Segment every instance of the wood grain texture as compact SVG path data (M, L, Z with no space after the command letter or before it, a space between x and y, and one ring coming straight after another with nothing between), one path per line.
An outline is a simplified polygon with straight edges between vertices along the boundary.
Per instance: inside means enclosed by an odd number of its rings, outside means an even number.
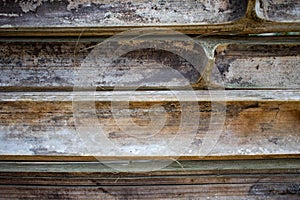
M152 178L154 179L163 176L182 176L189 175L202 176L200 175L209 176L215 174L223 175L240 174L248 175L255 174L267 175L268 174L295 174L299 173L299 159L281 158L283 159L247 159L241 160L237 159L227 160L179 160L179 163L175 162L156 171L142 172L123 172L117 171L106 164L111 163L118 163L118 160L107 162L104 160L82 161L83 162L75 161L47 161L49 162L35 161L31 162L21 161L2 161L0 164L0 173L3 178L5 174L14 177L19 177L26 174L29 177L34 177L34 174L37 174L36 177L54 177L69 178L73 176L76 177L81 178L107 178L111 177L113 179L120 176L123 176L127 178L136 176ZM114 185L114 183L108 180L107 181Z
M102 1L80 0L73 1L69 0L57 1L36 1L32 0L26 1L17 1L5 0L0 3L0 26L5 27L82 27L109 26L113 27L124 26L162 25L187 24L209 24L229 22L240 18L245 15L247 4L246 0L233 1L223 0L218 2L204 1L180 1L176 0L168 1L162 1L158 0L150 2L143 0L109 1L111 0Z
M287 183L281 183L279 184L260 184L256 185L252 184L218 184L196 185L190 185L148 186L121 186L117 187L103 186L88 187L80 186L59 187L49 186L44 187L42 186L19 186L15 185L9 186L0 186L0 190L2 198L17 199L23 198L38 199L87 199L85 198L94 199L171 199L219 199L247 199L253 200L270 198L268 199L283 199L296 200L300 197L297 193L298 185Z
M208 199L228 199L228 198L236 200L245 199L249 200L266 199L266 198L273 199L282 199L297 200L299 196L294 194L293 184L283 184L279 185L273 184L261 184L255 187L255 192L248 193L251 191L253 185L249 184L213 184L211 185L198 185L168 186L133 186L111 187L104 186L92 187L57 187L49 186L45 187L35 186L0 186L1 194L2 198L17 199L23 198L38 199L87 199L85 198L94 199L162 199Z
M145 89L149 88L178 87L189 85L202 88L208 85L220 85L226 88L271 88L284 89L299 88L299 62L300 55L297 37L275 37L257 38L250 37L233 39L215 38L199 38L194 41L207 46L207 50L215 57L215 62L210 76L210 80L206 81L201 80L201 73L189 62L180 56L170 52L156 49L143 49L130 52L104 67L100 68L95 66L90 68L99 74L93 83L98 90L111 89L118 84L121 80L125 80L125 85L138 86ZM105 39L82 39L77 44L77 39L59 39L37 40L24 39L20 40L16 39L5 39L1 40L0 61L0 87L2 91L29 90L73 90L76 81L75 77L81 72L83 76L88 76L88 70L81 70L80 65L91 51L94 46ZM181 75L181 78L165 77L164 74L174 74L174 72ZM217 50L214 52L215 45Z
M99 89L104 88L111 88L117 85L123 84L129 86L152 87L175 86L187 85L195 83L200 79L200 74L195 68L184 59L179 56L167 51L152 49L143 49L130 52L120 57L116 60L110 60L100 66L96 65L97 60L91 60L94 66L86 67L80 65L88 62L84 60L98 42L82 42L78 43L74 40L71 42L24 42L2 43L1 58L1 72L3 76L0 81L2 88L42 88L43 90L52 89L72 89L78 81L75 76L90 76L91 71L95 71L98 74L92 84ZM176 74L172 71L178 72L182 78L175 78ZM116 44L121 45L122 41ZM124 80L121 84L119 80ZM167 78L167 74L172 74L168 77Z
M299 76L300 72L299 45L281 45L277 44L272 45L260 44L255 45L251 44L230 44L227 46L219 46L216 50L216 68L214 68L211 77L211 81L217 84L220 83L224 84L228 88L299 88L300 84Z
M244 102L257 102L261 101L266 102L281 102L285 101L292 102L296 102L300 100L300 90L225 90L211 89L209 90L175 90L169 91L165 90L157 91L134 90L118 91L117 90L111 91L84 91L62 92L0 92L0 102L50 102L93 101L93 100L102 102L123 101L148 102L172 102L180 100L186 102L191 102L195 101L206 102L210 101L215 102L224 102L228 101L232 102L237 101Z
M270 1L254 0L193 1L189 0L152 1L138 0L115 1L111 0L0 0L0 191L0 199L225 199L239 200L275 199L300 200L300 64L299 22L300 4L296 1L274 0ZM184 57L159 48L146 48L143 42L134 42L144 48L121 55L118 59L104 63L99 71L97 63L84 65L84 71L80 67L94 47L111 35L134 28L149 28L153 30L160 27L172 29L195 36L202 34L191 42L202 44L201 52L197 52L193 44L177 42L176 47L201 60L200 65L196 67ZM294 37L257 37L259 33L274 33L287 36L288 32L296 32ZM85 80L92 80L92 88L81 87L76 80L78 74ZM107 46L105 53L111 56L114 45L131 43L127 41L117 41L111 46ZM100 127L104 137L98 137L94 130ZM119 84L121 79L123 83L119 91L111 91ZM51 38L46 36L64 36L64 38ZM185 151L174 151L186 146ZM173 70L181 76L173 76ZM129 91L138 86L139 90ZM181 131L182 120L185 126ZM86 144L89 139L95 141Z
M299 1L295 0L289 1L280 0L270 1L257 0L257 13L259 17L269 20L281 22L300 22L300 5Z
M221 136L208 156L216 156L263 155L288 154L299 154L299 135L300 105L298 100L294 101L279 100L275 101L254 100L248 101L246 97L245 101L231 101L226 103L226 119ZM1 144L1 155L90 155L91 153L86 151L85 146L75 129L74 112L71 101L27 101L5 101L0 102ZM145 156L154 156L158 146L163 147L165 142L177 135L181 120L182 108L178 101L142 101L131 101L129 109L124 110L126 114L121 112L113 116L111 101L96 101L96 116L104 131L107 138L128 150L136 151ZM185 152L185 156L198 156L199 150L209 127L211 115L221 116L225 113L213 111L211 101L201 101L196 108L189 104L186 108L191 115L200 116L201 122L197 129L197 134L192 138L190 152ZM166 114L166 120L159 132L159 140L153 139L151 144L134 143L131 133L125 134L128 127L127 114L137 125L147 127L150 123L162 123L164 114L150 120L149 116L152 106L161 106L162 110L155 110ZM84 119L91 119L95 116L83 108L77 117L82 115ZM114 156L104 153L108 147L104 145L98 156ZM170 155L169 151L163 151L160 156ZM187 131L195 126L187 123ZM144 132L145 136L151 136L151 128L148 132ZM210 127L220 128L218 122ZM222 105L216 101L215 106Z
M299 32L300 26L299 22L274 22L258 16L256 0L245 0L233 1L223 0L218 2L206 1L155 1L150 3L145 1L137 1L139 0L121 2L111 1L95 1L92 4L90 0L82 1L20 1L6 0L1 3L2 9L0 20L1 25L0 30L0 36L80 36L103 36L112 35L135 28L144 27L152 28L159 27L169 28L187 34L205 34L212 35L233 34L237 35L244 34L252 34L274 32ZM298 13L297 6L295 12Z
M190 198L195 199L280 199L297 199L299 195L299 159L284 159L282 160L262 160L258 162L254 160L214 161L181 161L181 165L174 163L158 171L134 173L126 172L116 172L112 169L99 163L24 163L4 162L0 163L0 188L1 198L20 198L43 199L55 198L56 199L79 199L83 198L102 199L141 199L150 198L167 199L171 198L182 199Z

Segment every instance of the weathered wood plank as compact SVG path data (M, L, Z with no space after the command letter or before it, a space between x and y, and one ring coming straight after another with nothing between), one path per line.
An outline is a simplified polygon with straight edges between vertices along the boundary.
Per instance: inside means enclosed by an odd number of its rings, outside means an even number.
M92 3L88 0L84 1L30 1L26 2L19 1L7 0L2 2L2 10L0 18L1 27L0 36L77 36L81 35L86 36L103 36L111 35L134 28L143 27L163 27L168 28L182 32L186 34L207 34L211 35L230 34L252 34L274 32L299 32L300 28L300 24L296 22L291 23L281 22L273 22L256 16L260 14L255 12L256 0L243 0L235 1L223 0L218 2L206 1L158 1L150 2L135 0L122 2L108 1L97 1Z
M129 107L123 110L119 107L113 112L113 102L121 103L128 100L128 91L100 91L93 95L89 92L46 92L51 91L72 91L75 84L74 76L80 64L96 44L106 38L80 40L81 36L111 35L135 27L164 27L182 31L187 34L239 34L300 31L299 3L295 1L223 0L218 2L208 1L160 1L128 0L121 2L107 0L103 1L57 1L39 0L21 1L5 0L0 2L0 36L77 36L72 39L38 39L2 38L0 42L0 159L14 162L0 162L0 199L138 199L142 198L159 199L300 199L300 145L300 97L299 88L300 62L299 37L249 37L241 38L199 37L196 41L202 43L208 54L215 59L214 65L206 68L206 74L199 73L188 61L167 51L147 49L130 52L106 68L95 85L98 90L112 90L119 79L128 76L127 80L135 79L137 73L141 81L153 75L140 89L161 89L167 86L179 88L183 85L191 85L197 89L223 85L227 89L273 89L277 90L175 91L131 91ZM188 149L178 156L162 150L157 157L156 149L162 147L178 133L184 106L190 116L200 116L200 123ZM106 138L116 145L110 146L98 139L97 155L86 150L83 137L76 130L81 123L78 118L92 119L85 125L93 127L101 123ZM179 160L158 171L137 173L129 172L116 172L117 168L107 166L144 166L167 160ZM176 138L179 142L171 147L179 148L190 135L195 124L192 119L186 126L186 135ZM164 69L158 66L163 63L171 70L177 71L184 77L184 81L171 77L166 77ZM137 136L130 132L128 119L132 119L135 124L148 129ZM129 157L106 153L108 149L120 148L134 153ZM201 155L201 147L206 137L214 142L208 154ZM159 139L155 140L151 126L162 122L162 126L158 133ZM212 135L207 135L208 129L217 134L221 126L221 134L217 139ZM137 143L131 138L146 137L148 142ZM226 117L224 123L212 120L211 117ZM226 112L218 112L213 109L213 105L221 110L226 101ZM90 105L95 107L95 113L90 113ZM83 133L92 137L94 132ZM134 73L126 74L129 69ZM180 105L185 102L194 104ZM155 116L151 115L154 108Z
M266 183L274 182L278 184L284 184L288 183L296 185L299 180L300 176L299 174L283 174L279 175L277 174L273 175L269 174L269 176L258 174L248 175L250 174L239 174L239 177L232 175L220 175L216 177L215 175L203 175L201 176L192 174L192 171L190 176L179 176L174 173L174 176L168 175L168 177L160 176L153 176L149 177L145 176L132 177L119 174L115 176L106 177L100 174L95 173L84 176L84 174L78 175L72 177L61 177L57 176L43 177L38 177L39 173L36 173L36 177L31 177L26 174L29 177L25 178L21 177L26 173L17 173L17 175L6 173L2 173L0 177L0 185L37 185L46 186L50 184L56 186L111 186L134 185L140 186L147 185L155 185L159 183L161 185L165 185L202 184L216 184L220 183L233 184L251 184L258 183L262 185ZM118 176L120 178L117 180Z
M218 2L206 1L180 1L176 0L168 1L153 1L137 0L115 1L107 0L103 1L92 1L88 0L78 1L65 0L61 1L38 1L30 0L25 2L21 1L6 0L0 2L0 26L5 27L74 27L113 26L133 26L154 25L191 24L208 24L229 22L244 17L247 5L247 0L232 1L224 0Z
M222 83L228 88L299 88L300 84L299 75L300 77L300 68L299 45L273 45L259 44L255 45L251 44L231 44L227 46L219 46L216 50L216 66L213 70L211 78L212 82L217 84Z
M101 163L97 160L85 162L42 162L38 161L32 162L14 162L0 162L0 173L1 177L5 177L5 174L14 177L24 176L33 177L35 173L37 177L56 177L67 178L71 177L102 178L113 178L121 176L125 178L130 177L136 177L138 174L141 177L151 177L155 178L163 176L176 176L195 175L195 176L216 174L223 175L244 174L242 175L261 174L263 175L270 174L278 175L283 174L291 174L293 175L299 173L300 159L292 159L283 158L279 159L260 159L230 160L198 160L194 161L188 160L179 160L180 166L176 161L167 166L155 171L143 172L123 172L115 171L115 169L109 167L105 164L113 162L118 163L118 161L113 161L107 162L103 160ZM265 179L269 178L265 175Z
M283 38L254 38L250 37L246 39L239 38L235 39L209 38L194 40L196 41L211 45L208 51L212 52L216 44L218 46L215 53L215 64L212 71L210 82L199 82L201 75L189 62L179 56L169 52L160 50L140 50L131 52L118 59L114 64L110 64L102 70L99 69L99 81L95 81L94 85L99 89L112 89L121 78L128 80L132 86L133 84L129 80L135 80L137 85L151 88L157 88L166 86L177 87L187 84L191 84L197 87L204 87L209 83L220 85L221 83L227 88L299 88L299 79L300 69L299 65L300 53L297 37ZM59 40L21 40L17 41L5 39L1 41L0 60L0 68L1 72L0 83L0 88L7 91L12 90L72 90L75 83L75 76L79 69L80 64L92 49L86 49L102 41L101 39L93 40L83 40L76 43L77 39L68 42ZM178 79L163 78L162 74L173 73L172 69L182 75L184 80ZM135 76L139 74L139 79ZM230 45L222 45L228 43ZM141 81L143 84L139 85Z
M51 102L60 102L83 101L97 101L102 102L121 101L150 102L172 102L180 100L185 102L196 101L213 101L217 102L232 101L230 102L238 101L257 102L261 101L266 102L268 101L273 102L280 102L285 101L292 102L296 102L300 101L300 90L224 90L212 89L210 90L187 90L157 91L142 91L144 90L126 91L84 91L62 92L0 92L0 102Z
M281 159L279 160L259 160L262 162L257 162L257 160L213 161L181 161L181 165L174 163L158 171L134 173L130 172L116 172L112 169L102 164L98 163L20 163L4 162L0 163L0 188L1 198L52 198L60 199L99 198L117 199L128 198L132 199L137 198L174 198L219 199L267 199L265 198L296 199L299 197L299 159Z
M209 156L222 156L292 154L299 154L300 108L300 104L298 100L294 101L286 101L285 97L282 101L265 101L262 99L258 101L246 101L247 97L244 101L233 101L227 102L226 109L226 113L212 111L212 104L208 101L199 102L196 108L191 105L188 108L191 115L199 116L201 120L200 124L197 128L197 134L193 136L190 153L186 152L182 155L191 156L198 156L198 151L211 123L215 129L220 128L219 122L211 122L210 118L212 115L220 117L224 114L226 118L222 133L217 143L209 154ZM73 112L72 102L68 101L2 101L0 104L1 142L0 153L3 155L89 155L76 130ZM169 140L176 135L181 121L181 107L178 101L161 102L156 100L147 102L141 101L132 101L129 108L124 110L127 114L123 115L120 113L113 115L111 101L96 101L96 114L98 121L102 126L106 136L110 140L121 146L131 148L138 148L141 155L148 156L153 156L148 144L135 144L130 135L125 134L128 126L127 115L136 123L140 126L146 127L150 124L149 111L150 106L161 106L167 117L165 123L159 133L160 140L153 140L156 146L164 146L164 142ZM152 119L151 123L160 123L162 119L160 117ZM85 113L78 113L84 117L90 116L92 118L93 114ZM160 156L168 156L170 152L164 151ZM188 124L187 128L192 130L193 124ZM152 129L149 129L145 136L150 133ZM105 156L113 156L106 153ZM220 105L217 101L215 106ZM299 94L295 96L299 99ZM101 152L99 156L103 156ZM115 120L118 120L118 125Z
M40 199L47 199L51 198L58 199L87 199L85 198L94 199L142 199L185 199L189 198L202 199L249 199L284 199L289 199L296 200L299 198L298 185L293 183L282 183L278 184L274 183L260 184L245 184L241 183L239 184L214 184L192 185L171 185L167 186L163 185L153 186L113 186L115 187L107 186L96 186L92 187L78 186L61 187L49 186L28 186L16 185L0 186L0 193L2 198L17 199L21 198Z
M149 49L139 50L128 53L112 63L109 61L100 66L94 65L89 68L85 67L80 68L81 64L85 62L85 57L90 53L91 49L76 53L79 48L79 50L91 47L97 44L92 42L82 43L77 43L75 41L65 43L57 42L35 43L37 42L19 43L2 43L1 58L1 69L2 77L0 81L2 87L8 87L13 89L22 88L41 88L46 91L48 88L57 89L72 88L78 82L75 76L90 76L90 71L95 71L98 75L93 82L94 86L100 88L110 88L120 84L119 81L124 79L124 85L136 86L155 87L188 85L197 82L200 77L199 72L185 60L179 56L166 51ZM172 71L178 71L183 77L175 78L176 74ZM171 74L168 77L163 75Z
M257 0L256 11L259 17L269 20L281 22L300 22L300 5L299 1L295 0L289 1L281 0L269 1Z
M178 186L174 185L168 186L133 186L111 187L107 186L89 187L78 186L72 187L57 187L49 186L45 187L37 186L0 186L1 196L5 199L18 199L22 198L37 199L87 199L85 198L92 199L192 199L220 199L247 200L257 200L269 198L270 199L282 199L297 200L299 196L296 194L291 194L290 189L293 185L287 184L275 185L277 184L261 184L255 187L254 192L252 190L253 185L249 184L210 184L206 185L184 185Z

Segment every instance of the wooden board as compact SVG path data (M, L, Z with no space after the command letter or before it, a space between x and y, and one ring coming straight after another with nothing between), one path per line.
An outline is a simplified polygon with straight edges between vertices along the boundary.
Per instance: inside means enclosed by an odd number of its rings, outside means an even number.
M289 37L237 38L208 38L195 38L195 41L203 45L215 60L211 74L209 80L201 80L202 71L196 70L192 64L178 55L167 51L151 49L143 49L132 51L121 57L112 64L108 63L104 68L95 68L99 74L93 84L98 90L111 89L122 79L130 86L138 86L145 89L171 87L178 88L184 85L192 85L197 88L204 88L211 84L233 89L246 88L269 88L286 89L299 88L300 60L299 41L298 37ZM0 87L2 91L31 90L72 90L76 82L76 74L87 76L88 70L81 70L80 65L96 44L101 42L106 38L96 38L78 40L74 39L51 39L43 40L21 39L14 38L10 39L2 39L0 54ZM183 77L175 79L171 76L167 79L164 74L174 74L174 70Z
M61 199L74 198L78 199L85 198L125 199L146 198L156 198L163 199L168 198L219 199L299 199L299 159L284 159L282 160L269 160L259 161L255 160L213 161L181 161L180 164L174 163L158 171L143 173L116 172L102 164L96 163L4 163L0 163L0 188L1 198L20 198L43 199L50 198Z
M23 93L2 94L4 98L0 103L1 140L0 153L4 155L64 155L68 156L77 155L91 155L90 151L86 151L82 136L76 132L75 120L81 117L92 120L95 116L102 127L107 138L117 144L116 149L121 146L129 151L140 152L129 155L138 156L157 156L157 147L162 147L180 133L177 128L181 126L181 115L184 111L181 103L186 102L191 94L183 92L174 97L172 92L163 92L157 95L153 92L140 92L130 94L134 100L129 103L129 109L116 108L113 114L111 101L125 102L127 97L122 96L122 91L111 96L108 92L99 92L97 96L83 94L81 98L72 98L80 102L72 105L68 93L55 95L51 93L33 93L27 96ZM197 134L189 133L192 139L189 149L181 156L202 156L199 150L206 137L209 129L217 131L221 128L222 132L215 142L212 136L213 146L208 156L239 156L264 155L269 156L281 154L299 154L300 108L298 91L289 91L276 92L266 91L261 98L256 97L255 92L241 91L227 91L229 100L226 104L226 113L213 109L223 105L222 95L217 93L209 96L207 92L195 92L196 96L199 96L199 100L196 104L187 104L186 108L190 115L200 117L200 124L197 128ZM162 119L166 119L159 132L159 141L155 136L150 143L136 143L131 132L126 132L129 125L127 115L139 126L143 126L149 129L145 136L152 138L153 127L149 128L149 124L161 124ZM107 149L115 147L105 145L94 155L105 156L114 156L114 152L107 153ZM82 100L87 102L91 101L91 105L95 105L96 115L85 110L84 104L80 104ZM149 119L149 110L153 106L162 106L156 118ZM222 121L210 121L211 117L225 117L225 124L218 124ZM160 156L175 156L167 150L160 152ZM186 124L186 131L193 130L195 124ZM162 113L166 113L166 118L162 118ZM179 104L176 97L182 100ZM257 91L259 95L265 91ZM146 102L144 98L153 100ZM74 117L77 108L79 112ZM95 104L90 100L95 100Z
M240 18L245 15L247 4L246 0L233 1L223 0L218 2L204 1L180 1L176 0L170 1L161 1L157 0L151 2L143 0L110 1L112 0L93 1L89 0L77 1L66 0L60 1L38 1L30 0L25 2L21 1L20 2L5 0L0 3L0 27L70 27L123 26L164 25L192 24L203 24L222 23L232 21Z
M228 88L299 88L300 84L299 75L300 77L300 69L299 46L279 44L270 45L264 44L230 44L227 46L219 46L216 50L216 66L213 70L211 81L217 84L221 84Z
M280 0L270 1L264 1L258 0L257 3L257 13L259 17L269 20L281 22L300 22L300 5L299 1L295 0L289 1Z
M134 0L117 1L109 0L4 0L0 2L0 188L0 199L210 199L254 199L300 199L300 97L299 4L297 0L290 1L280 0L265 1L259 0L226 0L214 1L184 0L156 1ZM101 46L110 36L134 28L145 28L154 32L144 32L140 29L119 37L104 47L102 53L107 56L104 63L99 57L99 52L93 53L93 48ZM120 55L112 61L111 57L122 44L131 50ZM183 42L178 39L188 33L194 39ZM159 42L155 43L148 39L157 37ZM161 48L164 41L170 48ZM163 29L169 34L158 32Z
M78 1L65 0L61 1L30 0L25 2L21 1L5 0L0 3L0 36L94 36L104 36L111 35L134 28L143 27L161 27L168 28L182 32L186 34L206 34L210 35L239 34L251 34L275 32L299 32L300 28L300 24L297 20L298 15L298 4L279 2L263 4L259 3L259 0L242 0L236 1L224 0L216 2L210 1L192 1L188 0L182 1L175 0L169 1L162 1L158 0L149 2L142 0L110 1L93 1L88 0ZM275 10L278 14L279 20L270 21ZM288 15L283 13L287 7L290 11Z

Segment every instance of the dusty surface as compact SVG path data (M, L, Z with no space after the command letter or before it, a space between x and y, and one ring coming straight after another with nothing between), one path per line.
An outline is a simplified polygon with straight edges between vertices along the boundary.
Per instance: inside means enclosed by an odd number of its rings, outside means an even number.
M297 0L292 0L288 1L284 0L276 0L270 1L258 0L257 2L257 6L256 10L259 17L264 18L268 20L282 22L300 22L300 2Z
M24 38L4 38L0 44L0 156L3 160L0 164L0 198L11 199L76 199L80 198L105 199L135 199L145 198L154 199L173 198L196 199L299 199L300 190L299 159L300 152L299 49L298 36L291 40L286 37L254 37L236 38L224 41L216 50L212 76L209 83L220 85L223 80L228 98L219 95L212 100L223 102L227 100L226 114L213 112L210 93L205 90L197 91L198 99L196 105L183 107L169 91L138 91L127 109L117 109L117 115L113 115L111 100L116 100L111 91L99 91L95 97L96 121L90 120L95 116L89 112L90 107L80 112L82 118L86 118L89 123L83 124L93 128L98 123L102 124L105 135L115 145L108 145L101 140L93 147L107 156L116 155L113 150L119 147L136 155L151 155L166 146L176 149L185 145L184 141L191 136L194 116L201 116L201 122L186 152L182 156L198 156L198 150L204 142L210 122L213 133L206 138L213 140L209 154L216 159L191 161L178 161L160 171L143 173L119 173L95 161L95 157L82 157L73 155L94 155L88 151L76 129L79 122L74 117L73 93L74 75L79 65L90 51L86 49L97 41L64 42L59 39L25 39L24 36L105 36L126 30L126 26L139 26L150 25L172 27L187 34L219 34L228 35L273 32L300 32L299 23L276 23L281 22L299 22L299 1L274 0L270 1L249 0L247 17L235 23L226 23L244 17L247 0L198 1L158 0L149 2L142 0L125 1L99 0L94 1L86 0L0 0L0 36L20 36ZM126 53L111 64L105 63L102 74L96 74L100 79L94 83L99 89L108 90L123 78L126 84L138 84L142 80L147 80L146 88L168 85L180 86L197 82L201 74L186 60L169 52L150 49ZM183 137L175 138L179 128L183 108L188 109L189 119ZM116 164L124 166L149 166L154 163L146 160L122 161L118 160ZM160 64L181 74L185 81L161 75L167 73ZM152 126L164 125L151 145L138 137L150 139L153 135ZM131 127L130 119L144 129L143 133L126 131L126 127ZM195 102L187 91L179 91L184 97L183 102ZM213 115L227 117L224 124L209 119ZM84 132L84 137L98 139L93 132ZM128 97L128 91L118 91L122 98ZM83 102L95 99L82 94ZM214 134L222 130L221 136L214 141ZM216 43L207 41L211 52ZM263 20L255 17L254 9L257 1L256 11ZM169 155L169 151L161 151L159 156ZM167 143L171 140L177 141L177 145ZM192 46L179 44L188 50ZM222 107L220 103L214 103L218 107ZM43 92L30 92L36 89ZM216 128L221 124L223 129Z
M118 86L149 87L184 86L197 83L201 76L199 71L183 58L168 51L156 49L144 49L132 51L125 54L114 60L108 60L103 65L97 64L97 60L86 58L93 48L85 50L86 49L98 43L92 42L80 42L78 45L74 42L20 42L7 43L3 42L0 51L0 70L2 75L0 78L0 87L7 88L17 89L17 87L24 88L38 88L49 89L54 88L62 90L72 90L78 81L78 77L86 77L93 76L93 86L100 88L104 88ZM88 63L87 59L92 63L91 66L83 66L84 63ZM96 75L92 72L96 71ZM100 55L95 55L96 58Z
M72 102L60 102L56 101L40 102L21 101L5 102L0 103L0 154L5 155L89 155L82 141L82 137L75 130ZM283 101L273 102L257 102L227 102L226 119L223 131L217 143L215 143L210 155L250 155L299 154L300 108L299 102L287 102ZM120 148L138 155L151 155L157 153L159 147L161 148L168 144L179 134L178 129L181 125L182 109L179 102L131 102L129 109L125 109L117 115L113 115L110 102L96 102L96 114L107 138L117 146L102 146L99 155L111 148ZM197 134L192 136L191 146L184 155L190 155L197 154L208 129L212 112L212 108L210 102L199 102L199 110L191 106L189 111L191 115L200 116L201 122L197 130ZM138 126L146 126L150 123L164 121L163 126L154 138L152 132L136 135L130 132L126 132L127 120L129 116ZM160 114L150 122L149 109L155 105L163 106ZM149 137L153 143L139 143L134 137ZM79 115L86 119L94 116L82 109ZM194 124L186 124L186 131L192 130ZM173 151L165 151L160 153L167 155ZM217 123L210 128L218 128ZM214 113L215 117L223 113ZM112 150L109 155L115 155ZM94 138L93 133L89 137Z
M88 26L130 26L153 25L184 24L201 24L222 23L234 20L244 16L247 4L246 0L233 1L223 0L218 2L210 1L192 1L188 0L180 1L176 0L168 1L156 0L151 2L143 0L109 1L111 0L101 1L79 0L73 1L69 0L55 1L42 0L18 1L6 0L0 2L0 26L5 27L62 27L73 26L77 27Z
M196 69L192 64L183 58L168 51L151 49L144 49L132 51L120 57L113 62L109 61L100 67L94 63L90 68L91 70L83 70L79 71L81 64L97 42L93 42L81 41L77 44L75 40L72 42L48 41L25 41L16 42L12 41L8 42L2 41L0 52L0 86L2 90L72 90L75 83L75 75L80 73L84 76L88 77L92 70L96 71L98 75L92 74L94 79L93 85L99 89L108 89L120 84L141 87L179 87L197 83L201 77L200 70ZM268 40L270 44L264 44L265 40L259 40L256 42L251 37L253 45L246 42L243 44L219 45L215 52L215 62L211 76L210 83L219 85L222 84L227 88L299 88L300 60L299 44L292 41L281 45L270 43L273 39ZM274 40L274 43L284 42L283 38ZM193 45L189 49L193 54ZM178 47L186 47L183 43ZM170 77L165 75L170 73ZM210 48L214 48L213 44Z
M247 88L299 88L300 84L299 76L300 74L300 53L298 45L264 45L260 44L256 45L243 45L239 44L237 45L233 44L226 47L219 46L216 50L216 68L213 69L212 78L212 82L217 84L222 83L229 88L234 88L238 87ZM214 76L217 74L221 76Z

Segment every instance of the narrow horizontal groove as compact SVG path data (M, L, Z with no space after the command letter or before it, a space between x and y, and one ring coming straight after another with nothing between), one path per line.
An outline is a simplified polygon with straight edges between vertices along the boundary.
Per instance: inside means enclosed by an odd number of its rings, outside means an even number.
M299 173L300 165L300 159L287 158L277 159L271 159L253 160L253 159L237 160L180 160L158 170L149 172L120 172L116 173L116 169L111 168L112 165L105 165L108 163L102 162L43 162L45 163L37 162L7 162L0 162L0 177L9 175L15 177L23 174L28 177L35 176L45 176L54 177L58 176L69 177L78 177L82 176L98 178L100 174L108 175L109 178L118 177L118 175L128 175L128 177L159 176L166 176L183 175L193 176L200 175L212 175L217 174L221 175L250 174L260 174L265 177L269 174L292 174ZM115 164L119 164L117 161Z
M6 28L0 28L0 36L16 36L14 37L25 36L29 37L33 36L35 37L64 36L79 37L102 36L109 36L133 29L140 28L146 28L150 29L161 28L171 29L180 32L184 34L197 35L239 35L258 34L262 33L283 32L300 32L300 23L279 23L274 22L256 23L253 21L248 22L252 26L247 26L244 19L237 22L214 25L179 25L147 26L127 26L117 27L119 26L111 27L47 27L43 28L39 27L28 27Z
M45 174L37 172L28 174L24 177L25 172L20 172L13 174L10 172L0 172L0 185L37 186L60 186L62 187L69 186L120 186L124 185L131 186L150 186L159 185L163 186L178 185L201 185L224 184L224 181L226 184L257 183L263 184L270 183L276 184L295 183L300 179L300 175L296 173L292 173L287 170L280 173L271 170L266 173L255 173L251 174L242 172L236 173L217 174L193 174L193 171L190 171L190 174L182 174L179 172L174 172L173 174L165 175L151 175L151 176L144 174L125 174L121 176L119 174L106 176L100 173L86 174L85 173L79 174L70 173L63 176L59 173Z
M289 44L291 45L300 44L299 40L300 36L298 35L278 35L274 36L270 35L252 35L248 36L226 35L203 35L193 34L188 36L192 38L196 41L199 42L203 41L208 42L219 44L223 43L226 44L235 44L233 43L242 44ZM52 43L50 42L59 43L72 43L76 45L76 43L92 43L90 42L100 43L111 37L109 36L101 36L103 37L96 36L92 36L86 37L82 36L79 38L75 36L56 37L52 36L39 37L35 36L29 37L8 37L2 36L4 37L0 37L0 42L11 43L22 42L45 43ZM163 36L168 38L173 37L177 36L164 34Z
M54 156L48 155L0 155L0 164L10 162L17 162L25 164L32 164L32 162L39 164L49 164L49 162L54 164L83 163L122 163L130 161L143 162L158 161L162 160L194 161L217 161L250 160L258 160L283 159L300 159L300 154L256 154L254 155L231 155L209 156L181 156L177 157L165 156L96 156L98 157L92 156L58 156L52 155Z
M300 32L300 23L293 23L285 22L287 23L272 22L258 23L252 22L251 26L247 26L246 24L239 23L235 23L231 23L214 25L181 25L145 26L127 26L117 27L119 26L111 27L50 27L40 28L32 27L4 28L0 28L0 36L12 36L17 37L22 36L29 37L33 36L35 37L56 36L65 37L63 36L79 37L102 36L109 36L133 29L140 28L149 28L147 29L162 28L171 29L180 32L184 34L195 35L239 35L258 34L262 33L285 32ZM244 22L244 20L238 20Z
M243 185L246 189L246 186L253 185L256 183L254 182L248 182L241 180L241 182L227 183L220 182L212 183L176 183L178 182L163 184L164 183L159 183L158 179L157 182L148 184L145 181L143 184L139 184L139 182L135 183L127 184L114 184L116 185L110 184L104 184L100 187L109 187L118 188L120 189L124 187L131 188L129 187L145 188L149 187L150 188L161 187L166 189L166 190L171 188L174 187L208 187L216 187L220 186L221 187L225 185L229 185L233 188ZM101 186L97 185L93 184L76 184L78 185L70 184L60 184L62 185L52 183L44 184L38 184L40 183L32 184L25 183L23 184L15 183L11 184L6 184L0 185L0 187L14 188L16 187L26 189L34 188L37 189L47 189L47 191L50 187L52 190L63 189L67 190L70 189L77 189L75 188L81 189L85 188L86 189L91 189ZM270 184L277 185L291 185L294 183L286 182L281 181L283 182L273 182L261 183L259 184L266 185ZM161 193L164 194L164 192Z
M0 102L29 101L60 101L64 102L75 101L100 101L98 102L117 101L155 102L170 101L243 101L300 101L300 90L199 90L181 91L175 90L177 91L99 91L95 92L91 91L69 92L0 92Z

